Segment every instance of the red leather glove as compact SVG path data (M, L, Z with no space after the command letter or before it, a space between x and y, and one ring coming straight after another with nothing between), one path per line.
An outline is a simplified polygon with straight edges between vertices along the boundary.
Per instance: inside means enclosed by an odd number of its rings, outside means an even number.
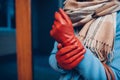
M83 48L83 47L81 43L77 38L74 33L74 32L71 20L70 19L65 13L62 9L60 9L58 10L60 11L55 13L55 18L54 23L52 27L52 30L50 31L50 35L58 42L62 44L64 46L70 45L73 44L79 46L82 50Z
M60 43L58 46L59 48L58 52L56 54L56 59L60 67L67 70L70 70L77 66L81 61L84 57L85 49L81 50L78 46L72 45L64 47L61 47Z
M81 60L83 59L84 55L83 55L85 52L86 51L81 43L77 38L74 33L74 32L71 20L70 19L65 13L62 9L59 9L59 12L56 12L55 15L55 19L54 23L52 27L52 31L51 29L50 34L59 44L60 42L63 47L59 50L58 51L56 55L56 58L59 65L63 68L69 70L73 68L78 65ZM74 47L77 46L77 48Z

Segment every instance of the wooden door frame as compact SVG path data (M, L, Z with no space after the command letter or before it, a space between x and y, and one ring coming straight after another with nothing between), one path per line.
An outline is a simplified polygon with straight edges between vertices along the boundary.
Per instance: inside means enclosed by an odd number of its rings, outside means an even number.
M17 49L16 47L17 51L17 60L18 76L18 80L32 80L33 76L32 78L32 50L31 39L32 41L31 36L31 1L29 0L15 0L15 4L16 18L16 45Z

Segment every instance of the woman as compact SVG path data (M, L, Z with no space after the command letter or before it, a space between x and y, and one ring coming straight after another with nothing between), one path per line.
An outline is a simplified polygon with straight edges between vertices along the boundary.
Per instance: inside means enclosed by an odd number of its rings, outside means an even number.
M51 55L50 54L49 62L52 68L61 73L61 75L60 80L119 80L120 78L120 63L119 65L120 59L120 53L119 55L120 49L120 29L120 1L114 0L93 0L84 2L80 1L72 0L66 0L65 3L64 8L64 12L61 8L58 12L55 13L55 19L54 23L50 32L51 36L58 42L54 44L54 48Z

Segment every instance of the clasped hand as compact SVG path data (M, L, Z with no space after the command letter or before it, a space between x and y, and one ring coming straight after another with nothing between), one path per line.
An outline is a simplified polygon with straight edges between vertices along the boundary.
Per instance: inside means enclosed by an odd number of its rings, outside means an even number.
M56 58L59 65L61 67L67 70L70 70L77 66L82 60L84 58L84 54L86 51L80 40L77 40L79 39L75 36L74 31L71 20L70 19L62 9L58 9L60 10L57 12L55 12L55 18L54 22L52 26L52 30L50 32L51 37L53 37L61 46L61 48L59 48L57 53L56 54Z

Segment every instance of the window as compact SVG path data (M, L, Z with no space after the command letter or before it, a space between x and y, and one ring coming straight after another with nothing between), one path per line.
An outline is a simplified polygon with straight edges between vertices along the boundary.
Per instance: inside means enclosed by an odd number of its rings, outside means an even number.
M15 8L14 0L0 0L0 30L14 30L15 28L15 11L14 6Z

